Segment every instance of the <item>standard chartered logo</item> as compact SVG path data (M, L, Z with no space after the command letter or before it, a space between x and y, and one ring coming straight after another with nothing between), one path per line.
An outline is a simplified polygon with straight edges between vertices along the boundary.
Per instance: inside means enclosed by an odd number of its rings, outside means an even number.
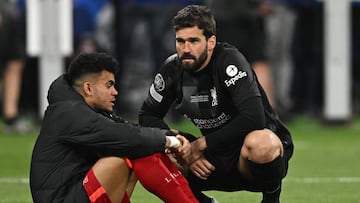
M224 113L220 113L222 114L217 117L209 119L193 119L194 124L200 129L209 129L218 127L224 124L229 120L230 120L231 116Z
M232 78L228 80L226 80L224 81L227 87L232 86L230 85L235 85L236 81L242 78L247 76L247 73L243 71L239 71L237 75Z

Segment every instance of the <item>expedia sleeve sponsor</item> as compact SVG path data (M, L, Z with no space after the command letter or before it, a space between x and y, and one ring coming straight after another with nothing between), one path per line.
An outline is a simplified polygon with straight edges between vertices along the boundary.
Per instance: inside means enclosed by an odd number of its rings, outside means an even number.
M231 85L235 85L238 80L242 78L247 76L247 73L244 71L239 71L238 74L228 80L226 80L224 81L227 87L230 87Z

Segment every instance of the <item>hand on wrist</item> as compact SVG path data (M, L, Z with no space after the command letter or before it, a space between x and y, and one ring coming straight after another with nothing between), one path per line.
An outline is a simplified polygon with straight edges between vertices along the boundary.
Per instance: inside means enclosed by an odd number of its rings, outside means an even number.
M181 143L179 139L174 136L166 136L169 142L168 144L168 148L177 148L181 146Z

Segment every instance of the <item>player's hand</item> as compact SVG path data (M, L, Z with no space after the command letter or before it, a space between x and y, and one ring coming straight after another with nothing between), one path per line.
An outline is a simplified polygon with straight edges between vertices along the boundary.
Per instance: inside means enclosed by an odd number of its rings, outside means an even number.
M165 152L169 150L171 151L180 147L181 145L181 141L177 138L174 136L165 136L166 140L165 148L166 146Z
M176 157L177 161L182 164L186 164L185 158L186 159L190 156L191 152L191 145L190 143L184 136L180 135L176 135L176 137L180 142L181 143L179 147L175 148L167 148L165 151L166 153L173 154L174 157Z
M180 135L176 135L176 139L177 138L180 140L181 144L181 146L177 148L176 149L176 155L181 157L181 158L185 160L186 159L190 156L191 152L191 145L190 143L184 136Z
M197 177L203 180L207 180L208 176L215 170L215 168L205 157L201 156L200 158L195 161L191 164L190 164L189 168L192 173Z
M170 129L171 132L175 135L181 134L179 132L179 130L174 129Z
M195 160L197 160L202 156L204 151L207 147L205 139L205 137L202 137L192 142L191 143L190 151L190 155L184 159L188 165L192 164Z

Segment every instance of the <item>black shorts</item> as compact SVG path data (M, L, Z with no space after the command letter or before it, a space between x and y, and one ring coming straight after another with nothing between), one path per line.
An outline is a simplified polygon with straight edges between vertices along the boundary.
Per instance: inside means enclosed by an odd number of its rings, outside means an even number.
M0 30L0 73L3 74L3 72L6 67L6 65L9 61L21 59L25 59L26 57L24 38L21 31L19 26L19 22L12 18L8 17L6 19L10 21L3 24Z
M238 165L241 147L234 147L229 150L225 151L206 151L204 154L207 160L215 166L215 171L205 180L200 179L190 172L187 178L190 185L192 189L203 191L213 190L230 192L243 190L255 192L260 192L262 191L261 187L254 182L250 181L243 176L238 170ZM283 158L285 162L285 177L288 166L288 159L290 158L289 153L292 153L292 151L288 152L285 147L285 152Z
M89 197L88 196L83 186L83 180L79 180L78 182L73 185L67 193L65 198L63 202L65 203L67 202L86 203L90 203Z
M209 162L215 166L215 171L205 180L200 179L190 172L187 178L190 185L192 189L203 191L213 190L222 191L232 192L233 191L248 190L252 189L251 183L242 176L239 172L237 167L239 159L240 151L240 147L234 148L225 152L223 151L205 152L204 155Z

